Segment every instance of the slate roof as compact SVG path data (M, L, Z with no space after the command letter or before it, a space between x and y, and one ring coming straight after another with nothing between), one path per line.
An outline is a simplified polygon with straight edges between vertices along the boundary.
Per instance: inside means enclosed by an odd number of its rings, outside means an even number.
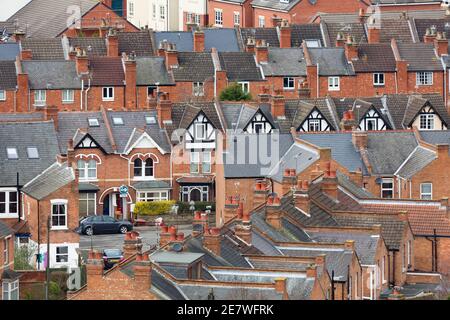
M449 33L450 35L450 17L445 17L447 18L437 19L426 19L416 18L414 19L414 23L416 28L419 39L422 43L424 41L424 37L426 33L426 29L430 28L434 28L437 32L446 32L448 36Z
M172 78L172 77L167 71L163 57L139 57L136 59L137 69L137 77L136 82L138 86L155 85L157 82L160 85L174 85L175 83Z
M434 130L428 131L420 131L419 133L422 139L427 142L433 144L450 144L450 130Z
M85 51L89 57L94 56L107 56L107 51L106 42L104 38L94 37L77 37L68 39L70 46L74 48L80 48Z
M390 44L381 44L360 44L358 47L358 60L353 60L352 62L355 72L396 72L396 63L393 51Z
M263 70L265 77L272 76L306 76L306 63L304 59L303 52L302 48L277 48L269 47L269 51L268 59L267 63L260 63Z
M76 66L74 61L36 61L31 60L22 62L23 71L28 74L30 89L81 89L81 79L77 76Z
M16 175L19 171L20 185L24 185L55 162L56 156L59 152L56 134L52 121L40 121L38 122L0 122L0 161L2 165L0 167L0 185L5 186L16 186ZM11 159L7 159L6 147L17 147L19 159L15 160ZM27 152L27 147L37 147L39 154L39 159L28 159Z
M8 90L15 89L17 85L17 78L15 62L13 61L0 61L0 90Z
M268 28L241 28L240 30L243 43L244 47L247 43L247 39L251 37L255 39L256 40L265 40L269 47L278 47L280 46L279 41L277 30L276 28L266 27ZM291 37L291 41L292 43L292 39Z
M170 189L171 187L169 183L165 181L160 180L156 180L154 181L146 181L138 182L133 184L133 188L137 190L141 190L158 189Z
M124 86L124 82L125 76L121 57L94 57L89 60L90 64L91 74L92 79L91 86L105 86L109 85L114 86Z
M67 23L73 14L71 11L67 12L67 7L74 6L80 7L82 16L99 3L98 1L92 0L67 0L63 1L57 0L34 0L30 2L8 19L9 22L13 22L17 19L20 28L26 31L27 36L32 37L56 37L67 28Z
M222 69L227 72L227 78L231 81L260 81L264 79L261 73L261 69L257 66L256 61L252 53L242 52L218 52L219 58Z
M291 0L287 2L282 2L278 0L253 0L251 3L253 7L259 7L282 11L288 11L291 9L300 2L303 0Z
M75 174L73 168L67 166L67 162L62 164L56 162L25 185L22 189L23 192L37 200L41 200L71 182L75 180Z
M347 61L345 54L344 49L340 48L308 48L311 58L313 64L315 65L319 64L319 74L322 76L345 76L354 75L354 72L351 66Z
M321 46L325 45L322 35L320 24L315 23L311 23L307 24L291 24L291 47L301 47L303 40L318 40Z
M8 60L9 61L15 61L17 56L20 54L20 49L18 43L10 42L12 43L0 43L0 61Z
M433 44L423 43L414 43L410 44L402 43L398 43L398 48L400 57L408 62L408 71L443 71L443 66L439 58L436 54Z
M343 33L345 40L349 35L352 36L357 44L368 43L366 34L363 25L359 23L353 23L349 21L345 21L339 22L327 22L322 24L324 27L324 32L327 37L326 41L329 47L336 47L336 41L338 33Z
M401 166L396 173L401 177L408 179L412 178L416 173L420 171L433 161L437 157L435 152L420 146L418 146L412 153L408 159Z
M13 234L15 232L9 226L4 223L0 221L0 238L2 238Z
M390 43L392 38L396 39L397 43L413 43L414 41L408 21L400 17L396 19L381 19L380 40L381 43Z
M179 65L178 68L173 69L173 73L175 81L179 82L184 81L203 82L214 77L214 66L212 58L210 53L204 52L178 52L178 61Z
M32 60L65 60L65 55L61 38L48 38L40 37L38 38L26 38L21 41L22 50L32 50ZM33 0L31 3L35 2L37 0Z
M119 50L119 54L125 53L129 54L133 52L138 56L149 56L153 55L153 49L150 31L146 31L130 32L120 32L116 35L118 35Z

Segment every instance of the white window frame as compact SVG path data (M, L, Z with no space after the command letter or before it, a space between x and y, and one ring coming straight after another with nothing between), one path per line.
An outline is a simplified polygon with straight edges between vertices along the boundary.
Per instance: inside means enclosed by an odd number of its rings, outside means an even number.
M35 147L29 146L31 147L27 147L27 155L28 159L39 159L40 157L39 155L39 151L37 147ZM34 152L35 150L35 154L31 154ZM35 155L37 156L34 156Z
M385 73L373 73L373 85L376 86L384 86L385 84Z
M250 82L246 81L242 81L237 83L241 86L243 92L246 94L248 94L250 91Z
M34 93L34 105L37 106L45 106L46 104L46 90L35 90Z
M429 86L433 85L433 72L416 72L416 85L419 86Z
M419 114L419 126L420 130L434 130L434 128L435 114L423 113L425 114Z
M7 159L10 160L15 160L19 159L18 152L17 148L15 147L8 147L6 148L7 154ZM13 157L10 157L11 156Z
M202 154L202 173L211 173L211 166L212 162L211 153L210 151L203 151ZM205 168L209 168L209 170L205 170Z
M68 214L67 210L68 206L68 200L64 199L54 199L50 201L51 203L51 230L67 230L68 228L68 223L67 218L68 220ZM54 208L54 206L64 206L64 215L59 214L56 216L64 216L65 218L65 225L53 225Z
M234 25L240 25L240 12L234 11L233 18Z
M129 2L128 1L129 6L128 7L128 11L127 13L130 18L134 17L134 2L129 0L128 0Z
M433 188L433 184L429 182L425 182L420 184L420 199L427 200L432 200ZM427 185L431 186L430 187L430 192L425 192L423 191L423 187Z
M320 130L320 125L322 120L320 119L309 119L308 122L308 131L311 132L319 132ZM311 128L312 126L313 128L313 129ZM317 130L314 129L318 128L317 129Z
M166 13L165 6L161 5L158 7L160 8L159 17L160 20L165 20L166 18Z
M77 162L77 166L79 171L79 180L82 181L97 181L97 168L98 162L93 159L84 160L80 158ZM90 172L91 173L94 171L95 175L90 176ZM91 167L93 163L95 163L95 167Z
M136 160L140 160L142 165L140 168L141 168L141 173L140 175L136 175L135 172L135 170L133 170L133 179L136 180L153 180L155 176L155 163L156 163L152 158L148 158L144 160L140 158L137 158L133 160L133 165L134 165ZM152 165L151 167L147 167L146 163L148 159L152 161ZM147 168L151 168L152 170L151 169L152 174L150 175L146 175L146 170Z
M207 127L206 123L196 123L195 126L195 140L205 140L207 135ZM200 130L197 128L202 128L201 131L204 134L200 135L199 134Z
M204 96L204 82L193 82L193 95L197 97L201 97Z
M4 265L8 265L10 262L10 256L9 258L10 253L9 249L11 238L11 236L8 236L3 239L3 247L4 245L3 252L3 263Z
M222 9L214 9L214 20L215 26L223 27L223 13Z
M97 193L95 192L83 192L79 193L79 202L85 202L86 204L86 211L87 211L85 216L96 215L97 215ZM89 210L89 202L93 202L92 201L94 202L94 212L91 213ZM89 197L93 195L93 199ZM86 196L86 198L84 198L81 196ZM79 208L81 207L80 205ZM81 211L80 214L81 216Z
M17 291L17 300L19 300L19 280L14 280L16 281L3 281L2 286L2 300L12 300L11 298L11 294L13 291Z
M262 15L258 16L258 27L263 28L265 27L265 16L260 16Z
M137 191L137 201L140 202L145 202L160 201L169 200L169 192L166 190L145 190L141 191Z
M64 89L66 90L62 90L62 102L65 103L73 103L74 101L74 90L70 89Z
M69 246L65 246L63 245L61 246L56 246L55 249L55 264L62 265L68 264L69 262ZM59 256L67 256L67 261L57 261ZM60 249L61 248L65 248L67 249L67 253L58 253L58 249Z
M321 43L320 40L316 39L309 39L305 40L305 41L308 48L319 48L321 47Z
M200 152L195 151L191 151L190 154L190 173L192 173L196 174L200 172L199 168L200 164Z
M0 101L6 101L6 90L0 90Z
M284 77L283 80L283 89L286 90L294 90L295 88L295 81L294 77ZM285 85L286 83L287 80L288 86Z
M394 198L394 179L392 178L382 178L382 181L380 185L381 192L380 197L386 199L390 199ZM390 191L392 192L392 196L391 198L387 198L383 197L384 190L385 191ZM388 188L389 187L384 187L382 186L386 183L387 185L388 183L392 184L392 187Z
M5 193L5 203L4 201L5 208L5 212L3 213L0 212L0 218L12 218L17 216L18 212L18 201L19 195L16 188L0 188L0 192ZM16 203L16 211L11 213L10 208L10 203L11 205L10 197L11 193L15 193L16 195L16 201L12 203Z
M102 101L114 101L114 87L103 87L102 90Z
M336 76L330 76L332 77L328 77L328 90L331 91L340 91L340 77Z

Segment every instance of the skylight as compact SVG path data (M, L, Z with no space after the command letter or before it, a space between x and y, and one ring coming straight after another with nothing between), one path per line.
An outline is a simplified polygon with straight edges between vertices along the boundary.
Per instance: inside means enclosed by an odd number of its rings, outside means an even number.
M113 120L113 124L116 125L123 125L124 123L123 118L121 117L113 117L112 120Z
M88 121L90 127L97 127L99 126L99 122L97 118L89 118Z
M18 155L17 148L13 147L9 147L11 148L7 148L7 155L8 159L18 159Z
M35 147L28 147L27 150L27 154L29 159L38 159L39 157L38 149Z
M147 124L154 124L156 123L156 119L155 116L145 116L146 125Z

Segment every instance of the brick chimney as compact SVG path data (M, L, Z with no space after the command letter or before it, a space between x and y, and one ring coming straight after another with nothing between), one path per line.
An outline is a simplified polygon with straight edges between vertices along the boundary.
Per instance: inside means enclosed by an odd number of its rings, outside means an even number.
M368 43L371 44L379 43L380 41L380 34L381 30L380 29L376 24L375 18L371 18L368 24Z
M332 167L331 162L328 162L327 165L327 170L326 170L321 182L321 190L331 198L336 201L337 201L338 197L338 183L336 175L336 170Z
M130 231L125 234L123 249L123 253L124 259L127 259L136 254L141 252L143 246L141 237L139 236L139 232L134 231Z
M443 56L444 55L448 55L448 40L446 37L446 33L444 32L438 32L435 39L434 38L434 43L435 49L439 57Z
M280 36L280 48L290 48L291 46L291 30L292 30L287 20L282 20L281 24L279 28Z
M205 34L204 32L200 30L196 30L193 35L194 47L194 51L197 52L203 52L205 49Z
M317 274L317 270L316 272L317 267L314 263L313 265L309 266L306 271L306 274L307 278L316 278Z
M272 115L275 119L277 118L281 118L285 117L285 99L283 95L282 94L281 90L277 90L272 98L271 105L271 111Z
M352 132L352 142L356 150L367 149L368 143L368 135L366 131L362 131L354 130Z
M17 86L16 99L17 107L16 112L25 112L29 111L29 97L30 93L29 86L29 78L28 74L24 73L23 70L21 61L19 57L16 57L16 62L15 62L17 73Z
M261 89L260 93L258 95L258 103L262 104L265 103L270 103L271 99L271 97L270 90L268 86L262 86Z
M78 75L86 74L89 73L89 61L87 55L85 51L80 49L77 49L77 53L75 58L76 66L76 70Z
M87 280L87 284L88 288L92 288L96 287L103 276L104 267L104 263L102 253L98 251L94 250L93 251L89 251L88 256L88 258L86 266Z
M256 181L253 192L253 208L255 208L267 202L268 191L266 183L268 183L264 180L260 181Z
M133 267L134 277L135 290L139 291L143 291L147 292L151 287L151 282L152 266L149 257L149 253L138 253L136 257L135 263Z
M20 42L25 38L26 34L21 30L15 30L13 34L13 38L15 42L19 43Z
M32 60L33 56L32 54L32 50L30 49L22 49L20 52L20 57L22 61L25 60Z
M427 28L424 37L423 42L426 43L433 43L435 39L437 36L435 28Z
M255 53L255 50L256 42L255 38L251 37L250 36L247 40L245 48L246 52Z
M45 120L49 121L52 120L53 120L55 129L57 132L59 128L58 123L58 111L59 113L58 107L54 106L47 106L44 108L44 112Z
M275 285L275 291L283 295L283 300L288 300L289 298L287 291L286 280L286 278L276 278L274 279Z
M73 167L73 166L75 163L75 156L74 143L73 139L71 139L68 141L67 150L67 154L66 159L68 168L69 167Z
M165 123L170 123L172 120L172 102L168 99L168 95L165 93L161 93L158 98L157 107L156 106L159 124L162 129L165 125Z
M193 236L196 236L204 232L208 225L207 215L202 213L201 211L195 211L192 223L193 228Z
M346 41L345 44L345 54L348 61L357 60L358 58L358 48L357 44L352 36L348 36Z
M345 37L343 33L342 32L338 32L336 39L336 47L344 47L345 45Z
M136 59L135 54L126 55L124 52L122 59L124 65L125 77L125 95L126 107L128 110L137 108L137 86L136 80L137 76L136 65Z
M241 222L235 225L235 235L250 245L252 244L252 225L248 211L244 212L243 213Z
M159 243L159 247L162 247L166 245L170 242L171 235L169 231L169 226L165 225L160 225L159 228L160 228Z
M274 16L271 18L272 22L272 26L275 27L279 27L281 24L283 19L279 17L275 16Z
M175 44L169 43L168 42L165 51L165 62L167 70L169 71L173 69L178 67L178 52L177 52Z
M306 180L298 180L296 190L294 193L294 203L295 207L299 209L308 215L309 215L310 211L310 200L308 192L309 190L309 182Z
M256 43L256 59L258 63L267 63L268 61L268 45L267 45L265 40L258 40Z
M275 195L276 196L269 196L266 205L266 215L265 219L267 223L276 229L280 229L281 227L281 220L282 216L281 207L281 201L279 197Z
M220 228L211 228L207 230L206 230L203 237L203 246L218 256L220 256L221 252L221 241Z
M344 112L343 117L340 123L340 126L342 130L346 131L350 131L358 127L358 124L354 116L354 114L353 110L349 110Z
M236 216L239 206L243 203L239 201L239 197L237 196L227 196L225 201L224 216L225 222L226 222L232 219Z
M355 251L356 246L355 245L355 241L353 240L346 240L344 244L345 249L348 250Z
M296 169L292 168L293 169L289 168L284 170L283 174L282 183L282 195L284 195L288 193L295 187L297 180Z
M447 159L449 156L449 144L437 144L436 147L437 151L437 155L439 159Z
M119 55L119 47L117 31L115 29L111 28L108 33L106 38L107 54L108 57L118 57Z

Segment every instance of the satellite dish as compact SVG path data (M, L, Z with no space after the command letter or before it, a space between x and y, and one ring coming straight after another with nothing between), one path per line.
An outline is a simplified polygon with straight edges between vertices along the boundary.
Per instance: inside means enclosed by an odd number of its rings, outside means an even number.
M180 243L174 243L172 246L172 250L176 252L181 252L183 248L182 244Z

